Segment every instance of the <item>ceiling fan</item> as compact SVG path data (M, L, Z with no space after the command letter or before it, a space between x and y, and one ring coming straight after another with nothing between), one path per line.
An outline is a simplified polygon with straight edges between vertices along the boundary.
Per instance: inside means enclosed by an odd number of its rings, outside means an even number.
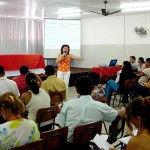
M106 5L108 2L106 1L104 1L105 7L105 9L101 9L101 14L100 12L90 11L90 12L103 15L104 16L112 15L113 14L121 12L123 10L119 10L112 12L106 10Z

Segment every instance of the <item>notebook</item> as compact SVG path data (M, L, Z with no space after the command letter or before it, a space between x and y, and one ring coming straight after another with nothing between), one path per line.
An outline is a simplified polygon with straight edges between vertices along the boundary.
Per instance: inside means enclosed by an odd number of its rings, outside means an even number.
M112 59L109 64L110 67L116 66L117 60L118 59Z

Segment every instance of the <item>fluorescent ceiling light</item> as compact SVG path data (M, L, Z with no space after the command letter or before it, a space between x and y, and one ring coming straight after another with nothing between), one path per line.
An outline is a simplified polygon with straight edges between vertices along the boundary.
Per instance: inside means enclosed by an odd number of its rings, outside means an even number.
M58 10L58 14L66 14L69 13L67 14L72 13L80 13L82 11L80 9L74 8L61 8Z
M129 9L125 8L127 9L122 9L122 12L132 12L141 11L145 11L150 10L150 7L139 7L135 8L127 8Z
M59 13L58 18L69 17L73 17L80 16L82 14L79 12L77 13L72 13L64 14L60 14Z
M1 2L0 0L0 5L5 5L9 3L6 2Z
M139 7L146 7L150 6L150 2L130 2L128 3L122 3L120 6L121 9L136 8Z
M150 10L150 2L144 2L140 1L142 2L136 2L122 3L120 6L120 7L122 10L122 12L132 12L141 11L145 11Z

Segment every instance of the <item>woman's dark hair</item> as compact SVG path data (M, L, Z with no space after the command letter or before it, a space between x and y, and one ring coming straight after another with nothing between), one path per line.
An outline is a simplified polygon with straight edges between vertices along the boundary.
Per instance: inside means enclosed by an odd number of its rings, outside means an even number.
M61 54L63 54L63 49L64 47L68 47L68 53L66 54L69 54L70 50L70 46L66 44L64 44L63 46L62 44L61 50Z
M3 66L0 66L0 74L4 74L5 73L4 68Z
M127 105L126 110L127 119L126 119L128 127L131 129L132 129L131 120L131 118L134 118L139 116L141 119L141 123L145 129L147 129L150 133L150 97L146 97L148 98L137 98L132 101Z
M146 58L146 62L150 63L150 58Z
M141 63L145 63L144 60L144 58L143 57L139 57L139 61L140 59Z
M55 71L54 67L51 65L47 65L45 68L45 74L49 76L52 75L54 75Z
M93 83L91 79L88 77L85 76L78 78L75 83L75 88L76 86L77 92L81 95L90 95L93 89Z
M100 78L99 74L94 72L89 72L87 76L87 77L91 78L92 81L94 86L97 86L99 84Z
M28 66L24 65L20 67L20 72L22 75L26 75L27 74L29 70Z
M134 56L131 56L129 57L133 59L136 60L136 57Z
M39 87L37 83L36 75L33 73L28 73L26 76L26 82L29 88L34 94L38 94L39 92Z
M8 109L12 112L10 113L16 114L16 115L24 112L25 111L25 107L22 101L14 94L10 92L8 92L0 96L0 107L5 108L3 109Z
M124 61L123 64L122 73L133 73L133 70L130 62L128 61Z

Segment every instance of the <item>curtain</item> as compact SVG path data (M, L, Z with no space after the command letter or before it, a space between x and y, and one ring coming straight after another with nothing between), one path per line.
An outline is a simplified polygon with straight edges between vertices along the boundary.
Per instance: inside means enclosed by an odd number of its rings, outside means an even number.
M43 22L42 20L28 19L9 18L8 18L0 18L0 54L31 54L38 53L43 54Z

